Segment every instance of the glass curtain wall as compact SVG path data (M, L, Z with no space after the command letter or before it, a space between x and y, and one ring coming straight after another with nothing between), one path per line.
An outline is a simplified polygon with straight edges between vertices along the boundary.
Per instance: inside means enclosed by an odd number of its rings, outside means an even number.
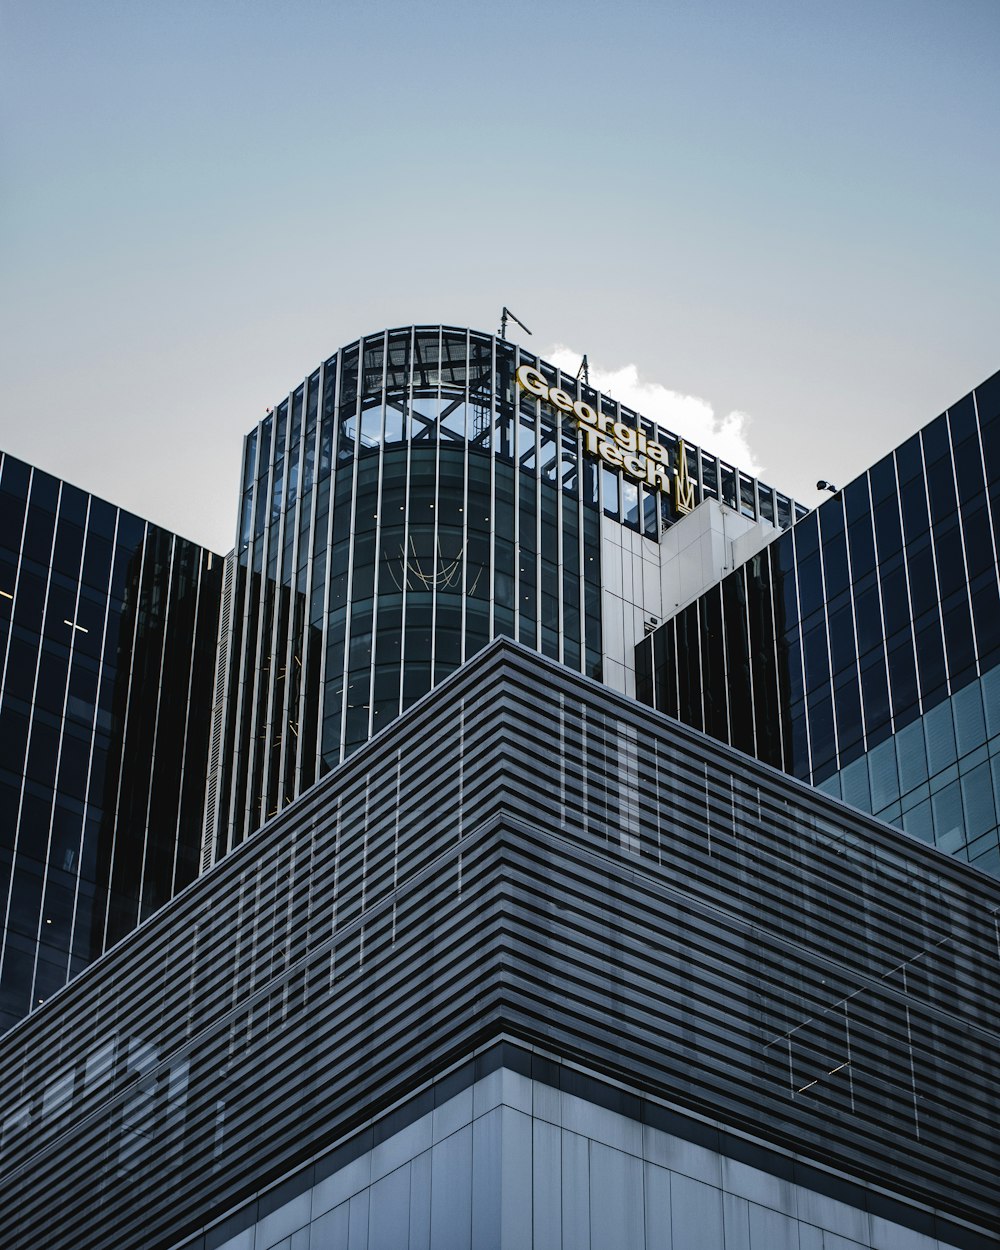
M600 678L600 489L595 466L582 468L577 433L556 422L534 399L518 400L514 373L523 358L514 345L463 329L434 326L387 331L344 348L262 421L246 440L241 513L230 630L222 649L230 672L223 723L235 765L220 776L217 853L225 852L497 635L512 636L579 670Z
M580 472L577 436L539 414L536 403L517 405L514 377L520 358L516 346L465 330L423 326L387 331L344 348L262 421L246 440L239 540L229 640L223 640L230 667L224 721L233 767L221 776L217 854L238 842L493 638L503 633L600 677L600 533L596 471Z
M885 818L991 871L1000 872L997 826L1000 796L998 685L988 676L1000 662L1000 592L997 556L1000 528L1000 375L995 375L641 643L637 651L640 697L666 712Z
M0 465L0 905L4 921L0 983L0 1029L15 1022L197 876L215 659L222 560L201 548L6 455Z
M675 450L677 437L508 342L460 327L420 326L384 331L343 348L265 418L245 442L243 488L231 617L222 652L228 675L221 759L234 761L219 777L214 855L223 854L492 639L504 634L597 679L601 678L601 515L657 541L661 530L679 519L671 496L630 482L583 454L575 420L516 386L515 373L523 362L536 367L548 383ZM789 525L796 509L792 501L694 447L687 454L697 499L717 496L750 515Z

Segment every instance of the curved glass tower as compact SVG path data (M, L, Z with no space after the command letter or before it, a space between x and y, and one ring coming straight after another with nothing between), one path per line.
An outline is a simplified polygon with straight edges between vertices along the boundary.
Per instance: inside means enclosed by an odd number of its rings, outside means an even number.
M602 676L602 531L610 524L652 544L680 515L671 484L679 471L694 487L693 503L714 496L751 518L789 525L794 505L761 484L672 435L508 341L463 328L420 326L382 331L339 350L261 421L245 442L242 505L236 550L229 564L223 622L204 862L223 854L497 635L506 635L599 680ZM637 453L648 443L659 443L660 472L639 475Z

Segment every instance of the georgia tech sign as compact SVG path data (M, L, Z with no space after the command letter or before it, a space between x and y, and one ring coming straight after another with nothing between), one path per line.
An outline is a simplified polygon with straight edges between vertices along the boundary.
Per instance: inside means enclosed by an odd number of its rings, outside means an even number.
M655 490L670 491L672 484L675 508L680 513L690 512L694 505L694 484L689 477L684 442L679 440L676 469L671 475L669 452L664 446L647 438L642 432L597 411L583 400L575 400L564 390L548 386L542 374L532 366L522 364L516 374L517 383L522 389L552 405L559 411L574 416L583 439L584 450L613 468L622 470L629 476Z

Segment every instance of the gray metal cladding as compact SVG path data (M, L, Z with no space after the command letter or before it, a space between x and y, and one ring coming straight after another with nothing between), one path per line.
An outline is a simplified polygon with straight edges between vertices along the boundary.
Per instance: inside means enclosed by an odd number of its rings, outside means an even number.
M499 641L408 711L2 1041L0 1244L13 1247L166 1247L322 1151L477 1048L503 1035L941 1212L1000 1230L996 1191L1000 886L995 881L514 644Z

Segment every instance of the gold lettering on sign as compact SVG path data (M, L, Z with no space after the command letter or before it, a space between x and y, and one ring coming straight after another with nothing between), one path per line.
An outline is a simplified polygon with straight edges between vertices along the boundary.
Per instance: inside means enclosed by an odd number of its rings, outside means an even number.
M672 493L676 509L680 513L690 512L694 506L694 482L689 476L684 441L679 441L673 478L670 472L670 455L666 447L648 439L642 431L601 412L582 400L574 400L565 390L549 386L540 370L528 365L521 365L516 374L517 384L526 392L549 403L560 412L573 415L581 434L585 452L652 489Z
M677 464L674 481L674 504L677 512L683 514L691 512L694 507L694 482L689 475L685 443L682 438L678 443Z

